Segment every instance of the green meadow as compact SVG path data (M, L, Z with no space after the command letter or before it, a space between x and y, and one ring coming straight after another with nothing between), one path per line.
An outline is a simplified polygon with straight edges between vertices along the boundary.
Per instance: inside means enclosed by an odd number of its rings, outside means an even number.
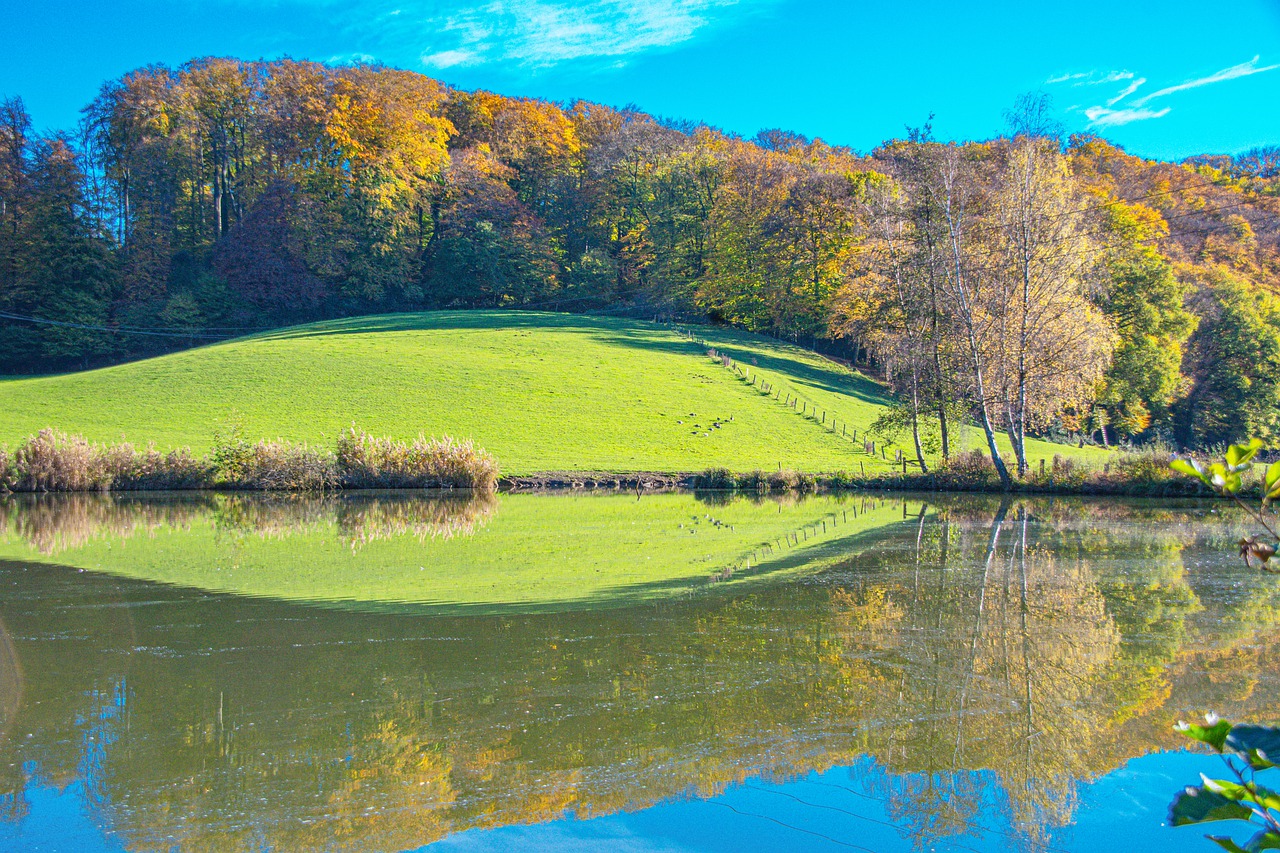
M576 315L498 311L469 311L377 316L301 326L103 369L65 375L0 380L0 442L13 445L41 428L52 427L97 441L207 450L218 426L238 418L248 439L279 438L331 445L339 430L354 423L373 434L401 438L448 435L472 439L495 456L504 474L581 470L677 472L722 467L737 471L786 468L812 472L883 470L890 466L839 431L865 431L886 404L886 391L877 383L800 348L765 338L706 327L694 333L739 358L743 368L826 412L827 424L790 408L706 354L706 347L661 324ZM1101 453L1031 441L1030 458Z
M0 506L0 559L49 563L191 588L278 599L373 607L420 605L487 610L612 606L690 593L714 583L727 589L793 570L811 570L854 552L860 539L921 512L919 502L855 496L705 501L687 493L645 496L622 493L591 494L501 495L480 503L408 497L370 498L367 494L340 498L284 500L226 494L185 506L84 495L25 500L15 498Z

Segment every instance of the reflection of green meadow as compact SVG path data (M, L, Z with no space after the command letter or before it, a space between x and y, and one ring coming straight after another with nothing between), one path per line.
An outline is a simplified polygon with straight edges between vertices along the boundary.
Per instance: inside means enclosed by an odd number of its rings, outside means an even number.
M713 580L734 585L775 570L823 564L827 546L844 553L851 538L903 519L903 502L861 497L702 500L688 493L647 496L620 494L505 495L483 501L315 499L288 501L221 495L162 513L153 505L93 495L11 502L0 538L0 558L42 561L188 587L294 600L449 604L479 606L622 603L688 591ZM142 505L150 515L135 521Z

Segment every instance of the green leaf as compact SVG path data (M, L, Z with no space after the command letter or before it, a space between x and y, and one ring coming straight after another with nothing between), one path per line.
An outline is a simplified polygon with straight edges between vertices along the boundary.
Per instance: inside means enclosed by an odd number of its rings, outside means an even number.
M1230 800L1246 804L1250 806L1260 805L1268 809L1280 809L1280 794L1251 782L1243 784L1226 780L1212 780L1202 775L1203 789L1209 792L1220 795Z
M1206 836L1207 839L1217 844L1229 853L1250 853L1250 851L1238 845L1234 840L1227 836Z
M1242 484L1241 474L1237 471L1229 469L1221 463L1212 463L1208 469L1209 484L1212 488L1224 494L1231 494L1237 492Z
M1207 485L1211 485L1210 481L1204 470L1202 465L1194 460L1178 458L1170 462L1170 468L1199 480Z
M1270 830L1260 830L1242 847L1231 838L1227 836L1205 836L1210 840L1231 853L1259 853L1263 851L1280 849L1280 835Z
M1204 726L1182 722L1178 723L1174 728L1187 736L1210 746L1218 752L1222 752L1227 738L1232 730L1232 725L1228 722L1219 718L1214 714L1210 714L1206 716L1206 722Z
M1222 820L1249 820L1252 814L1250 808L1223 794L1207 790L1202 786L1186 788L1176 796L1169 809L1168 822L1171 826L1182 826Z
M1264 477L1264 503L1268 503L1273 500L1280 498L1280 460L1271 464L1266 470Z
M1280 850L1280 835L1272 830L1261 830L1252 837L1245 845L1245 850L1249 853L1257 853L1258 851L1273 850Z
M1233 727L1224 742L1224 748L1233 751L1249 762L1254 769L1265 769L1273 767L1280 763L1280 728L1241 724Z
M1227 466L1234 470L1244 470L1264 444L1260 439L1252 438L1248 445L1233 445L1228 448L1226 455Z

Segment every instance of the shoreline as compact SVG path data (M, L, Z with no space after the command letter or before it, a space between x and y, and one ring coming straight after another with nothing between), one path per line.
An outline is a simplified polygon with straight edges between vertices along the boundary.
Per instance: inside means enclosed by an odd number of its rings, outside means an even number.
M772 477L756 473L725 476L725 472L653 472L553 471L521 475L499 476L492 489L460 486L370 486L311 488L279 488L223 484L206 484L183 487L50 489L0 489L0 496L31 494L98 494L139 495L173 493L249 493L310 495L373 492L401 492L464 495L474 493L520 494L543 492L587 492L610 491L650 494L673 492L718 492L748 495L821 494L865 491L949 494L983 494L1199 498L1220 497L1192 479L1173 476L1166 479L1144 480L1109 476L1078 483L1034 479L1015 483L1011 489L1003 489L998 482L976 481L944 473L896 475L881 477L854 477L842 474L802 474L795 472L772 472Z
M750 479L748 484L726 484L721 473L697 472L589 472L559 471L516 476L501 476L498 481L498 493L519 493L535 491L573 491L606 490L651 492L660 491L716 491L747 494L826 493L873 491L929 493L985 494L1156 497L1220 497L1196 481L1174 475L1166 479L1145 480L1108 476L1080 483L1054 481L1053 477L1016 482L1007 491L999 483L965 481L947 473L912 474L877 477L855 477L843 474L798 474L794 472L779 472L794 476L799 482L776 488L757 472L736 476Z

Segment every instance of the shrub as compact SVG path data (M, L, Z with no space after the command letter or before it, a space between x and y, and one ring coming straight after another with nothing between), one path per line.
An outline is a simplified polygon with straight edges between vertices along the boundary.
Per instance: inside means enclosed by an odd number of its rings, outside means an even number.
M1063 457L1055 453L1050 472L1050 481L1056 487L1066 489L1079 489L1089 477L1090 471L1086 466L1076 459Z
M210 463L194 458L186 447L163 454L150 445L144 450L138 452L128 443L109 446L98 451L100 463L108 478L108 487L113 490L160 490L193 489L207 487L212 483L213 475Z
M353 426L340 434L337 443L336 467L339 485L352 488L469 488L491 491L496 485L499 472L494 459L470 441L458 441L448 437L441 439L420 437L411 443L374 437Z
M253 446L244 438L242 422L234 415L227 423L215 429L210 456L213 476L217 481L231 483L240 482L254 455Z
M19 446L13 455L14 489L22 491L86 491L110 488L110 482L96 448L82 437L68 435L45 428Z
M336 461L333 453L312 448L305 444L294 444L284 441L261 441L250 446L245 459L239 463L239 474L236 479L226 481L227 485L239 488L264 490L319 491L335 488L338 484Z
M947 488L967 490L993 490L1001 486L998 474L993 463L986 453L979 450L973 450L952 456L948 462L938 470L938 480Z
M729 490L737 487L738 482L734 473L725 468L710 468L694 476L692 486L697 489L714 489Z
M770 493L798 491L801 484L801 477L794 471L789 469L769 472L767 479Z
M1134 485L1160 486L1176 480L1170 465L1176 456L1168 447L1154 446L1149 448L1121 453L1112 461L1111 468L1113 472Z

